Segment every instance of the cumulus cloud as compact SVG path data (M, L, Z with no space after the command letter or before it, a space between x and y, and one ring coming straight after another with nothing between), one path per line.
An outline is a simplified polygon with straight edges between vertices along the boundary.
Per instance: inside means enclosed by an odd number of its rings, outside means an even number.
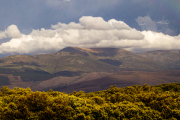
M0 39L7 38L6 34L4 33L6 32L0 32Z
M13 53L24 54L36 54L49 53L56 52L65 47L70 46L83 47L87 48L98 47L107 47L126 48L127 50L136 51L161 50L159 49L165 50L180 49L180 36L171 36L156 32L150 31L138 31L135 29L130 27L122 21L118 21L114 19L107 21L100 17L84 16L79 19L79 23L72 22L68 24L60 23L60 22L55 25L51 25L52 29L45 29L43 28L39 30L32 30L31 34L25 35L20 33L17 26L13 25L8 27L5 31L0 33L0 37L8 36L13 38L8 42L2 43L0 46L0 53L5 54Z
M21 36L21 34L17 26L16 25L12 25L10 26L9 26L5 32L9 38L10 37L13 38L17 38Z
M104 18L98 17L94 18L90 16L86 17L83 17L79 19L80 24L83 26L84 26L85 29L90 29L103 30L107 30L112 28L110 24L107 22L102 19Z
M7 38L17 38L21 36L21 34L17 26L15 25L10 25L5 31L1 32L0 33L0 39Z
M53 52L57 51L62 48L64 47L61 44L62 40L57 34L53 37L49 37L37 36L36 37L29 35L22 35L22 37L20 38L14 38L9 41L10 42L2 43L0 46L0 53L6 54L10 53L15 54L13 53L24 54L40 54Z
M165 35L166 34L150 31L142 31L141 33L145 36L144 41L146 41L146 44L139 46L134 46L130 48L128 48L126 49L132 51L137 52L143 52L147 51L160 50L180 50L180 36L179 38L180 34L179 36L175 36Z
M124 30L130 30L131 28L126 24L122 21L117 21L114 19L112 19L107 22L102 18L100 17L84 16L79 19L79 23L76 23L72 22L68 24L60 23L60 22L56 25L54 25L50 26L54 29L60 29L58 28L69 29L69 28L76 29L88 29L103 30L109 30L113 29Z

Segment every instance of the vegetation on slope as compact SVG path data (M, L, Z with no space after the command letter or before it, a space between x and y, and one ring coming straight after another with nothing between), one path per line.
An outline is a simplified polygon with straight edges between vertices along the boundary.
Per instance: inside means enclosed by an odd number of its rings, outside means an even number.
M122 120L130 119L135 120L135 119L142 120L150 120L155 119L159 120L166 119L173 119L175 120L180 118L180 83L174 83L170 84L165 84L154 86L142 85L144 86L136 85L120 88L112 85L109 89L102 91L96 92L84 93L83 91L75 92L68 94L50 90L47 92L40 92L38 91L34 92L29 88L24 89L20 88L9 89L8 87L4 87L0 89L0 119L12 120L15 119L38 119L42 120L46 119L53 120L55 119L60 120L64 119L69 120L117 120L115 119Z
M52 54L40 55L17 55L5 57L0 59L2 61L0 64L1 69L24 70L22 69L26 68L25 69L39 70L47 72L51 74L54 74L58 72L66 70L67 71L78 72L76 71L91 72L115 72L120 71L119 67L109 64L105 63L100 61L95 58L84 55L83 55L76 53L72 53L64 51L65 52L60 52Z
M9 80L1 81L0 88L4 85L11 85L14 80L13 77L8 76L14 76L19 78L19 83L20 81L27 82L32 82L43 81L51 79L60 76L74 77L75 76L82 76L86 73L101 72L113 73L117 73L123 71L147 71L172 70L180 70L180 62L179 51L159 51L149 52L138 54L125 50L114 48L93 48L89 49L73 47L67 47L56 53L51 54L33 55L18 55L8 56L0 59L0 74L3 74L3 76L7 76Z
M138 54L140 55L147 58L160 63L161 64L163 64L166 68L170 70L176 70L174 69L179 70L180 70L180 63L179 65L180 61L180 51L170 51L164 50L161 50L157 51L151 51L143 53Z

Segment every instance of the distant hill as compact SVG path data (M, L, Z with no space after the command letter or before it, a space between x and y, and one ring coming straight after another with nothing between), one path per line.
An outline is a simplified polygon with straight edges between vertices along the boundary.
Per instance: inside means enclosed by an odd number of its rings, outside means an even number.
M31 86L35 90L44 90L47 88L64 89L66 89L61 87L72 85L76 85L71 81L80 81L84 84L87 78L86 76L90 77L87 79L95 80L94 83L98 82L98 80L107 75L117 73L115 74L121 73L124 71L139 71L139 75L144 73L141 71L148 72L155 72L165 70L180 70L180 62L179 51L159 51L149 52L138 54L125 50L114 48L90 48L90 49L74 47L68 47L63 49L56 53L51 54L33 55L18 55L8 56L0 59L0 87L6 85L13 87L27 87ZM131 81L132 80L136 79L136 76L132 75ZM107 85L116 83L117 81L111 82ZM82 89L86 89L88 86L84 85L86 87ZM93 90L91 88L86 91ZM102 86L107 83L107 80ZM128 83L123 85L129 85ZM122 77L121 75L117 77ZM90 82L93 83L93 81ZM100 88L103 89L103 87Z
M78 91L82 90L86 92L93 92L107 89L111 86L109 85L115 85L119 87L123 87L135 85L142 85L146 84L151 85L156 85L164 83L167 83L180 82L180 71L176 70L177 71L165 71L153 72L135 71L125 71L100 77L101 78L96 78L89 80L80 81L75 83L69 83L68 85L62 86L57 86L52 89L55 90L64 92L69 93L70 93L74 91Z
M139 54L139 55L143 55L142 56L150 59L154 61L159 62L159 64L165 65L164 66L168 69L172 69L172 70L176 69L180 70L180 51L149 51L151 52L147 52Z
M73 47L69 47L59 51L62 52L70 52L75 54L79 54L91 57L92 58L96 59L100 61L114 66L118 66L122 72L122 70L125 71L129 70L132 71L155 71L167 69L164 66L146 57L141 56L143 55L136 54L132 52L125 50L114 48L93 48L89 49Z

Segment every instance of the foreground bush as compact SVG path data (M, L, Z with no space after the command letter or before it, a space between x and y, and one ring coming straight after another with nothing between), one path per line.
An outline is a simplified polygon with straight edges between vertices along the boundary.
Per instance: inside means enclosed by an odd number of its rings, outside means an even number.
M120 88L113 86L107 90L96 92L84 93L83 91L75 92L68 94L55 91L51 90L47 92L40 92L38 91L34 92L29 88L24 89L20 88L9 89L8 87L4 87L0 89L0 119L4 120L27 119L32 120L36 119L41 120L47 119L52 120L117 120L126 120L130 119L135 120L154 120L171 119L175 120L180 118L180 83L174 83L170 84L165 84L154 86L142 85L144 86L136 85L124 88Z

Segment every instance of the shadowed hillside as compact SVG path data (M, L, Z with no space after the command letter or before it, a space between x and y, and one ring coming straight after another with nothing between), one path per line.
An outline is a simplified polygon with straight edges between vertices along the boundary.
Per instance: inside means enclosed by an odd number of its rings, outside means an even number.
M78 91L82 90L86 92L91 92L98 91L106 89L111 85L117 84L116 85L119 87L124 87L134 85L144 85L142 84L155 85L165 83L180 82L180 71L168 71L152 72L134 71L123 71L125 72L121 72L114 74L107 75L103 77L103 76L100 78L90 79L92 80L86 81L84 80L77 83L69 83L69 84L64 86L54 87L54 90L65 92L69 93L74 91Z

